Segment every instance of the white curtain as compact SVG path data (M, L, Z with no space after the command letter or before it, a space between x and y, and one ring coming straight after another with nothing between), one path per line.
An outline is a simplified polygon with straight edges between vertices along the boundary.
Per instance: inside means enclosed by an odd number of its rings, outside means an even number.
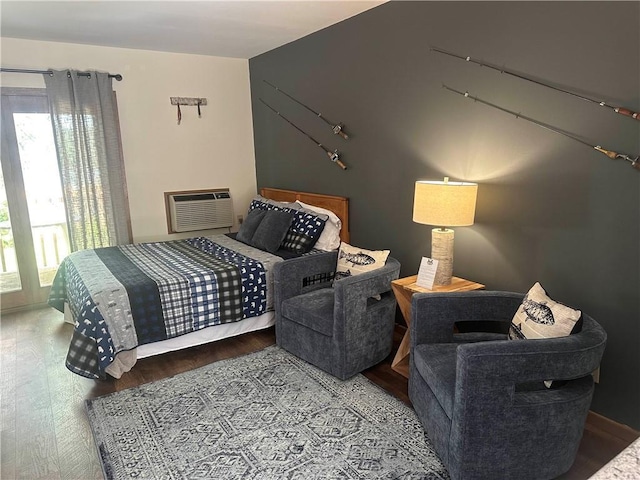
M53 71L52 75L44 74L60 171L67 217L71 251L130 243L131 239L128 202L117 112L111 78L107 73L91 72L89 76L79 74L75 70Z

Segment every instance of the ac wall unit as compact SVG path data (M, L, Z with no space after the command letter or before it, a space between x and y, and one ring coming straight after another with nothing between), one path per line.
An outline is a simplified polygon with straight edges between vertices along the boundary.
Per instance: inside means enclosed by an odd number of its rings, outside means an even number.
M167 209L169 233L176 233L229 227L233 226L234 211L229 189L214 189L216 190L198 191L168 192L164 194Z

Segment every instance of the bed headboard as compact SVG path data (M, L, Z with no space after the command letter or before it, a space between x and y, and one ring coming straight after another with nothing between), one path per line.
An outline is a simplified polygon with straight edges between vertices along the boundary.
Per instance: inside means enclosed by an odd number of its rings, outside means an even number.
M271 188L263 188L259 191L262 196L276 201L291 202L298 200L305 203L330 210L336 214L342 223L342 228L340 234L341 241L348 243L350 238L349 229L349 213L348 211L349 199L346 197L326 195Z

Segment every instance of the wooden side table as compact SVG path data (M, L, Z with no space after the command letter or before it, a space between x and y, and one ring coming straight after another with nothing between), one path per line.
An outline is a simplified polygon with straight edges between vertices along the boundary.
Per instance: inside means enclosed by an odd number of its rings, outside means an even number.
M411 299L414 293L453 292L458 292L484 289L485 285L454 276L450 285L442 286L434 286L432 290L416 285L417 275L411 276L392 281L392 290L396 298L402 314L407 325L407 329L392 363L392 369L397 372L408 378L409 372L410 336L411 310Z

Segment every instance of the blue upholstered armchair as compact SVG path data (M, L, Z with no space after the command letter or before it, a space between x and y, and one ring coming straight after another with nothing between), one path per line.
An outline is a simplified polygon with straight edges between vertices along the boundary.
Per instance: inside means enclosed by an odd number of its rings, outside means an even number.
M567 471L572 466L582 435L594 388L592 372L598 368L605 346L606 334L599 324L583 312L582 332L559 338L527 340L507 340L506 335L494 333L453 333L454 322L478 321L483 322L502 322L506 330L524 295L507 292L475 291L477 292L417 294L412 297L411 346L409 396L429 438L454 479L544 479L553 478ZM552 388L545 388L545 380L554 380Z
M276 340L278 345L302 359L341 379L346 379L384 360L391 353L395 316L396 301L391 291L391 281L399 277L400 263L389 256L384 267L372 271L341 279L331 284L331 276L336 269L337 251L315 255L305 256L279 263L274 266L274 301L276 313ZM379 295L380 299L373 298Z

